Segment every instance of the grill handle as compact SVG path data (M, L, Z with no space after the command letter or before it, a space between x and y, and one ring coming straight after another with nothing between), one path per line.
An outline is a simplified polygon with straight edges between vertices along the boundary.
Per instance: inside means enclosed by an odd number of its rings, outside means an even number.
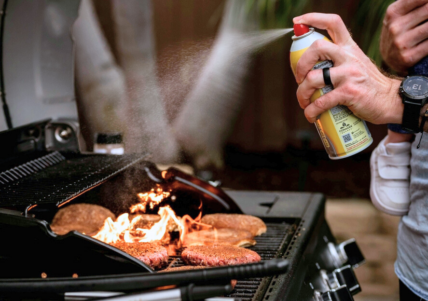
M212 185L211 184L191 175L185 173L173 167L170 168L163 172L159 171L154 163L147 161L143 163L143 168L149 179L162 187L166 190L177 191L181 191L194 192L202 197L204 205L212 211L218 213L237 213L242 214L242 211L232 198L221 189Z
M87 291L132 291L150 289L161 286L172 285L177 285L181 286L193 283L198 284L206 284L220 281L223 282L234 279L242 279L256 277L263 277L286 273L289 267L289 261L284 259L274 259L268 261L257 263L243 265L211 268L203 270L181 271L165 273L119 275L95 277L65 278L29 279L3 279L0 282L0 296L18 292L22 294L35 293L57 293Z
M232 213L237 213L242 214L242 211L232 198L221 189L193 176L187 174L175 168L171 167L166 172L164 176L171 190L184 190L193 191L203 196L203 202L205 206L212 208L213 211L219 213L223 212Z
M231 284L222 285L200 286L196 286L193 284L189 284L189 285L178 288L156 291L134 293L93 300L96 301L138 301L142 300L147 301L161 301L166 300L181 301L204 300L208 298L224 295L231 293L233 289Z

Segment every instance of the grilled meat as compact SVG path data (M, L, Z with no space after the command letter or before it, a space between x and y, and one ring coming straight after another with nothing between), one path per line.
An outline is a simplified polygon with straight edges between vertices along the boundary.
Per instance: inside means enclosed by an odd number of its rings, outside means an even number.
M245 230L250 232L253 236L257 236L262 234L266 232L267 228L264 222L259 218L254 216L241 214L222 214L209 214L204 216L201 221L202 223L211 225L217 229L224 228L229 228Z
M159 215L155 214L131 214L133 215L129 215L129 220L132 221L131 227L134 229L140 228L143 229L150 229L155 223L159 222L161 218Z
M221 229L212 229L199 231L190 233L186 235L185 242L185 246L200 245L224 244L243 247L255 245L256 241L253 239L253 235L249 232L245 230L234 229L228 228L223 228Z
M161 217L157 214L132 214L128 216L131 223L131 228L135 230L139 228L144 229L149 229L155 224L160 221ZM170 219L168 223L168 232L171 232L178 231L178 227L174 220Z
M244 248L227 245L212 245L208 246L191 246L187 248L183 251L181 256L182 260L188 264L194 265L209 266L219 266L236 265L257 262L259 262L261 259L260 255L253 251Z
M117 248L142 261L146 264L154 269L158 269L163 267L167 265L169 256L166 248L162 246L157 242L142 242L130 243L119 241L110 245Z
M75 230L88 235L92 235L98 232L103 225L105 220L109 217L115 220L115 215L111 211L104 207L97 205L80 203L82 204L73 204L59 210L54 217L50 227L56 234L63 235L73 230Z

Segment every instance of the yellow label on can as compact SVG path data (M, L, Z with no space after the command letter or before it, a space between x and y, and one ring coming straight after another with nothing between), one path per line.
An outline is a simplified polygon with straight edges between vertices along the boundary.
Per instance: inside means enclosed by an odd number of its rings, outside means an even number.
M339 105L321 114L316 120L315 125L325 148L330 158L334 159L338 159L347 157L365 149L371 144L373 140L365 122L354 115L347 107ZM296 76L296 69L298 60L309 47L289 53L292 71ZM327 93L333 90L333 86L327 86L316 91L311 98L312 103L318 98ZM330 68L334 65L329 61L323 61L317 63L312 70L319 69Z

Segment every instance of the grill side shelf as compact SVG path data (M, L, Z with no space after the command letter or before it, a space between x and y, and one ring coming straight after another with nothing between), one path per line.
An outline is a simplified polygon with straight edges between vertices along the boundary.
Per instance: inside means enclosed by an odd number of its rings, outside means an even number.
M102 183L131 166L147 158L146 154L116 156L112 155L74 155L70 157L66 157L60 153L55 152L36 160L26 163L27 170L33 170L32 174L28 171L26 176L23 171L19 176L15 173L15 177L9 175L10 181L0 186L0 206L22 206L27 207L42 204L54 204L57 206L69 201L87 191Z

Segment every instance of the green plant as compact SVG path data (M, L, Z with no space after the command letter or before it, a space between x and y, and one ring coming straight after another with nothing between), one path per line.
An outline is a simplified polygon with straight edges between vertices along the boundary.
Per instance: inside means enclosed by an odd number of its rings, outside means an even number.
M379 41L382 28L382 23L385 12L387 8L395 0L359 0L355 16L351 22L352 32L358 33L358 41L360 46L367 55L375 61L377 65L381 64L382 60L379 49ZM300 15L311 10L312 4L316 5L316 0L248 0L248 8L252 8L257 4L261 23L263 28L278 28L291 27L293 17Z
M252 0L248 1L254 4L257 3L259 12L261 17L261 21L262 27L267 28L287 28L293 26L292 18L296 16L300 15L304 12L311 0Z

